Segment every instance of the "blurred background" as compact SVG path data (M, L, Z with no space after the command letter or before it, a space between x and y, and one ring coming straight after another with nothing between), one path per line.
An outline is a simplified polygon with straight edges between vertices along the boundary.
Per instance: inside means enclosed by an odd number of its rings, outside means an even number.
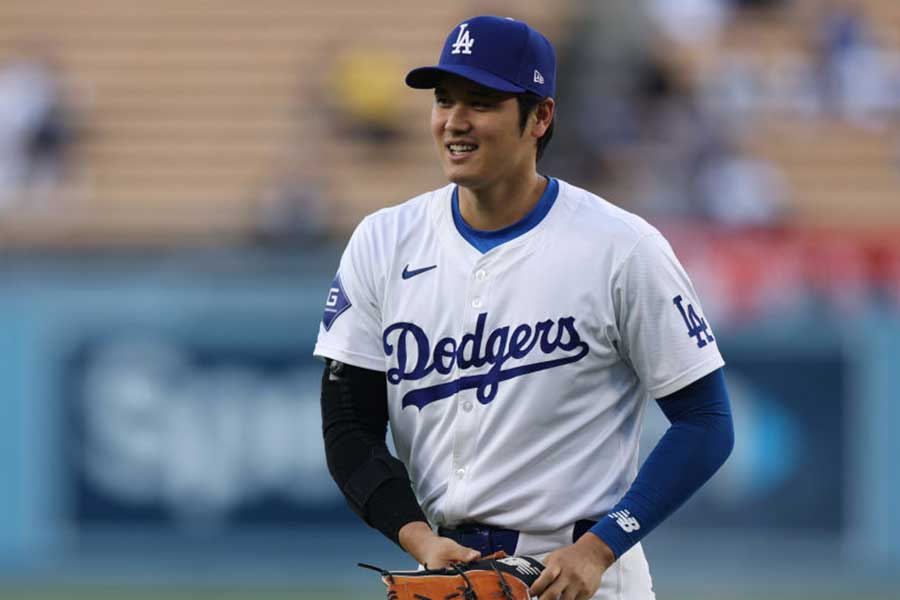
M406 69L435 62L445 35L466 16L485 13L523 18L545 32L557 47L560 68L556 135L539 167L642 215L662 229L691 274L726 360L738 436L734 455L710 484L645 542L659 599L900 599L900 147L900 2L893 0L629 0L390 2L283 0L81 0L0 0L0 598L75 598L141 600L196 598L343 600L381 597L383 586L356 561L403 569L410 563L397 548L354 518L326 473L317 403L321 365L311 357L322 306L346 238L363 215L444 184L427 128L431 96L403 86ZM650 449L666 427L659 410L650 409L643 446Z

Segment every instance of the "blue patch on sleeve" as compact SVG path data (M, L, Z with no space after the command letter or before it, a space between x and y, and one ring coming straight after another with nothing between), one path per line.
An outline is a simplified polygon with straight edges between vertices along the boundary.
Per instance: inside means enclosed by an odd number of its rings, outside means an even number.
M329 330L335 320L345 311L352 306L343 288L339 272L333 282L328 294L322 320L325 329Z

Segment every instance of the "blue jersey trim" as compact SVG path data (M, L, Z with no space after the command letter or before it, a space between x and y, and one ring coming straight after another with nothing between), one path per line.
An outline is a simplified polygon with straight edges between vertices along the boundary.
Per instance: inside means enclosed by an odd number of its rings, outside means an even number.
M455 226L463 238L483 254L504 243L512 240L526 233L538 225L550 211L558 195L559 185L555 178L548 177L548 185L541 197L533 209L519 221L502 229L491 231L485 231L474 229L463 220L459 209L458 186L454 187L452 195L452 213Z

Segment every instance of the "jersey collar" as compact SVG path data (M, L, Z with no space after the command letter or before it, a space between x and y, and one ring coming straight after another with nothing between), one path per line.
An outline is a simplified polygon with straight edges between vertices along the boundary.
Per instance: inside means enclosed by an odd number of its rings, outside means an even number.
M548 184L544 192L534 207L522 219L508 226L498 230L486 231L474 229L463 220L459 209L458 186L453 186L451 204L454 224L460 235L472 246L483 254L496 247L514 239L526 233L538 225L545 217L552 207L558 195L559 187L558 181L554 178L548 177Z

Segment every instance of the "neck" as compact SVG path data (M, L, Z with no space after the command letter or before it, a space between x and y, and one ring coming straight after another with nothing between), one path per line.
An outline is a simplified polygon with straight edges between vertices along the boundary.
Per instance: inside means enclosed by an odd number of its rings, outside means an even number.
M489 186L476 189L460 186L458 190L460 215L474 229L485 231L498 230L513 224L525 217L536 205L547 186L548 180L535 171L527 178L497 182Z

